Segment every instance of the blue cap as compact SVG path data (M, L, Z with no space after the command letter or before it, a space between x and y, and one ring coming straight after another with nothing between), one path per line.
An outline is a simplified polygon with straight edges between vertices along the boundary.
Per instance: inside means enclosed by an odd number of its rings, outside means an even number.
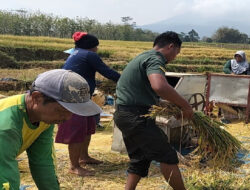
M63 51L64 53L71 54L75 51L75 48L73 48Z

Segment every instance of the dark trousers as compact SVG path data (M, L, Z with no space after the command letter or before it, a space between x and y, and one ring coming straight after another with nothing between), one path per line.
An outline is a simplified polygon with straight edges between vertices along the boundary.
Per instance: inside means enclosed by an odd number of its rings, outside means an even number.
M147 176L149 167L152 160L169 164L177 164L178 160L176 152L170 145L168 142L168 139L164 132L158 127L157 127L154 119L147 117L142 116L148 113L148 107L136 106L125 106L117 105L116 110L114 114L114 120L118 128L121 130L126 148L130 159L130 164L128 170L129 173L133 173L143 177Z

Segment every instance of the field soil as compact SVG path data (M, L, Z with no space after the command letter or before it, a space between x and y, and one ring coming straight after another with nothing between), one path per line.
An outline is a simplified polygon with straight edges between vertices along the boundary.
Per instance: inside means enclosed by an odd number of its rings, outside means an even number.
M58 165L57 173L60 181L61 189L70 190L117 190L124 189L124 185L126 180L126 171L129 160L127 156L111 151L112 137L112 132L113 124L112 123L105 123L106 128L101 130L99 128L94 136L93 134L89 149L90 155L103 161L102 165L83 166L88 169L95 171L95 175L90 177L81 177L74 175L68 173L69 163L69 159L67 145L61 144L55 144L57 160L57 167ZM242 163L234 169L229 171L225 170L218 170L210 168L199 167L196 165L191 166L179 165L187 188L192 189L248 189L250 186L250 159L249 152L244 151L244 158L240 158ZM154 190L171 189L171 188L161 175L158 164L152 163L150 169L149 175L147 178L143 178L138 185L137 190ZM228 125L228 131L242 141L245 149L249 151L250 149L250 125L245 124L242 122L236 121ZM33 181L29 171L27 156L25 152L18 157L21 176L21 185L32 185L26 189L28 190L33 190L37 189Z

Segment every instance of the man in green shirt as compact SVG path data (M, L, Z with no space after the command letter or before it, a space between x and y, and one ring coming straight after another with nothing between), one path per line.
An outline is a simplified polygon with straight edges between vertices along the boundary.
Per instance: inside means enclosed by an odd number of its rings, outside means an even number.
M16 157L26 150L28 156L31 173L34 180L38 188L42 190L56 190L60 189L55 170L55 157L53 149L53 132L54 124L58 124L71 118L72 113L85 116L94 115L100 113L101 109L94 103L90 100L89 87L85 79L79 75L71 71L60 69L56 69L40 74L33 83L29 93L14 96L6 98L0 100L0 189L18 190L20 185L20 176Z
M116 103L117 103L114 119L119 129L121 130L130 160L130 164L128 170L128 176L125 188L127 190L134 190L141 177L147 176L149 167L152 160L159 161L162 174L174 189L180 190L185 189L179 169L177 165L178 159L176 152L169 144L166 135L161 129L157 127L154 120L150 118L142 117L142 115L146 114L151 106L160 103L160 99L167 100L175 104L181 108L183 112L183 116L188 119L192 118L193 113L192 109L186 100L177 93L173 87L169 85L165 77L166 64L174 59L181 49L181 41L175 32L165 32L156 37L152 50L143 53L139 55L130 62L123 71L116 88L117 99Z

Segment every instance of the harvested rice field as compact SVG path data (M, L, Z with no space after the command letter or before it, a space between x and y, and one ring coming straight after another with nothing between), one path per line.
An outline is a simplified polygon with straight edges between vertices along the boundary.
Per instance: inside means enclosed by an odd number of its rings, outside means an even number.
M103 161L104 163L98 166L85 166L85 168L95 171L95 175L88 177L80 177L68 173L69 161L67 146L62 144L55 144L58 168L57 172L62 190L115 190L124 189L124 185L126 180L126 170L128 163L128 157L119 153L111 151L112 135L112 123L103 130L97 130L96 134L92 136L90 147L90 155ZM233 124L228 124L228 131L240 140L246 150L239 156L240 164L235 167L230 166L221 171L214 168L208 168L199 164L194 160L190 161L190 166L179 164L185 182L186 188L190 190L217 190L221 189L230 190L245 190L250 189L250 156L248 151L250 151L250 125L245 124L236 120ZM141 180L137 186L137 190L166 190L171 188L164 180L159 170L157 163L152 163L148 177ZM25 153L24 153L18 157L21 177L21 184L31 186L26 189L28 190L33 190L37 189L31 177Z
M74 46L72 39L64 39L44 37L30 37L22 36L0 35L0 78L4 79L0 84L0 94L8 96L25 92L28 87L38 74L51 69L60 68L64 63L68 55L62 52ZM95 175L90 177L81 177L74 175L68 173L69 163L69 159L67 146L62 144L55 144L56 155L57 159L57 173L60 184L62 190L118 190L123 189L126 181L126 170L128 166L128 159L127 155L111 151L111 147L113 134L113 124L102 123L106 128L97 130L96 134L92 136L91 144L89 149L90 155L104 162L100 165L88 165L84 167L95 172ZM207 167L205 163L201 163L194 157L186 156L186 164L180 163L180 167L185 183L186 188L190 190L250 190L250 124L246 125L241 121L236 121L228 125L227 130L235 137L241 141L245 150L238 154L238 163L234 165L230 164L226 167L222 169ZM232 58L236 50L243 49L249 57L250 53L250 46L242 44L196 43L183 43L181 52L173 62L167 66L167 71L178 72L198 73L213 72L221 73L224 63ZM142 52L152 48L152 42L136 42L100 40L99 54L107 65L122 73L122 71L128 62L134 57ZM161 175L158 163L152 163L148 177L141 180L137 187L137 190L166 190L171 188ZM37 190L29 170L27 155L24 153L17 158L20 171L22 190ZM97 74L96 78L98 82L97 89L102 91L106 94L114 94L115 84ZM8 79L13 79L19 82L9 81Z

